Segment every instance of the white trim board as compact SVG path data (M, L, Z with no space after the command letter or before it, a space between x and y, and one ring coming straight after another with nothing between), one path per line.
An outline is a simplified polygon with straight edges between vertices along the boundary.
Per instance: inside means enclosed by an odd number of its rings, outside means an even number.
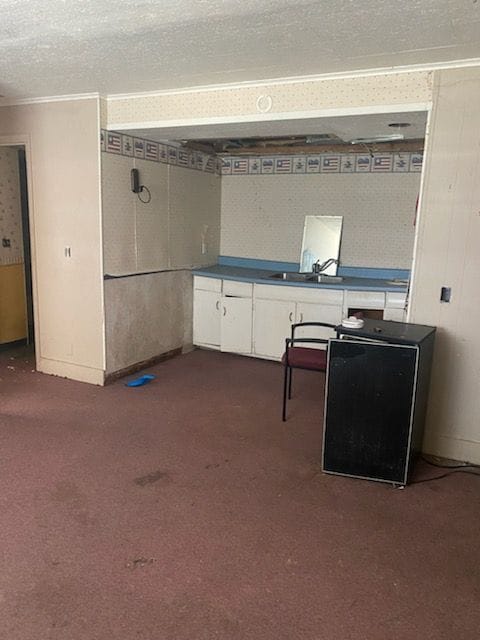
M431 102L414 103L336 108L302 111L260 113L235 116L224 116L162 120L145 122L107 123L107 129L114 131L149 129L178 128L189 126L262 122L268 122L288 120L296 120L348 116L366 115L388 113L403 113L421 111L428 111L433 106Z

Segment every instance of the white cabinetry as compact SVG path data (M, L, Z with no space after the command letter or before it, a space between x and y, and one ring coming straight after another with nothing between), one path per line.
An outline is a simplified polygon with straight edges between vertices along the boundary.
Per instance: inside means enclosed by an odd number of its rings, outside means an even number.
M253 285L248 283L229 281L224 281L221 301L220 346L222 351L244 354L251 354L252 348L252 293Z
M218 279L194 276L193 334L193 340L194 344L224 351L239 353L250 354L252 349L252 284L248 283L223 281L223 293L222 289L222 280Z
M296 308L296 303L283 300L259 299L255 298L254 309L254 351L255 355L268 358L280 359L285 348L285 339L291 334L291 324L295 322Z
M291 335L291 324L302 322L322 322L334 324L338 324L342 321L343 298L343 291L330 289L316 289L304 287L295 287L264 285L255 285L254 292L254 313L253 334L254 354L268 359L280 359L285 349L285 339ZM324 328L309 327L304 329L299 329L296 333L296 337L326 338L332 337L332 331ZM324 348L322 344L318 348Z
M386 292L386 298L384 314L384 320L390 320L402 322L406 322L406 293L400 292Z
M198 276L194 276L194 295L193 336L194 344L223 351L276 360L280 360L285 348L285 339L291 335L291 324L306 322L322 322L338 326L351 308L383 310L385 320L405 321L405 292L362 291L282 285L256 284ZM332 336L331 329L308 327L296 331L296 337L322 338L327 339ZM310 345L310 347L325 348L324 345Z
M222 281L218 279L208 278L197 276L194 279L193 325L193 340L194 344L218 349L220 346L220 319L221 287Z

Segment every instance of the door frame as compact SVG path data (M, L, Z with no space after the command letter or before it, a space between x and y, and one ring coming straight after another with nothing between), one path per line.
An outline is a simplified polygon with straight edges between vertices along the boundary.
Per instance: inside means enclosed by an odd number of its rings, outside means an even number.
M32 167L33 167L31 145L31 140L29 135L21 134L13 135L0 135L0 147L15 147L22 146L25 151L27 195L30 243L31 264L32 294L34 329L34 338L36 366L40 357L40 329L38 308L39 300L37 282L36 236L35 229L35 212L33 192Z

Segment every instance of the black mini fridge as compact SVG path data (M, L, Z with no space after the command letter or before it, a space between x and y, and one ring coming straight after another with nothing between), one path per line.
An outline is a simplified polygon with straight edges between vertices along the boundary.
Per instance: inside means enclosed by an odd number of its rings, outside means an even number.
M324 418L323 457L322 467L325 472L403 485L407 484L412 460L415 453L421 450L427 401L435 328L405 323L365 319L362 329L337 327L337 338L329 341Z

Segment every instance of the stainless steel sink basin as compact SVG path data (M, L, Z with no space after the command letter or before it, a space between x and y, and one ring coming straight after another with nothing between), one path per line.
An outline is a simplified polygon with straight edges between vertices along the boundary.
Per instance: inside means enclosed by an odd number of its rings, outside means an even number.
M404 279L392 279L394 280L389 280L388 279L387 284L391 285L402 286L404 287L408 285L408 280Z
M329 284L339 283L343 281L343 277L339 276L329 276L322 274L303 273L293 272L282 272L280 273L276 273L269 276L270 278L275 279L288 281L307 282L315 282Z
M331 276L324 274L317 274L319 275L315 275L311 276L313 282L314 281L318 281L319 283L330 284L340 283L344 280L342 276Z
M270 278L275 279L289 281L298 281L302 282L309 281L309 278L311 278L311 274L306 273L288 272L283 272L279 273L276 273L269 276Z

